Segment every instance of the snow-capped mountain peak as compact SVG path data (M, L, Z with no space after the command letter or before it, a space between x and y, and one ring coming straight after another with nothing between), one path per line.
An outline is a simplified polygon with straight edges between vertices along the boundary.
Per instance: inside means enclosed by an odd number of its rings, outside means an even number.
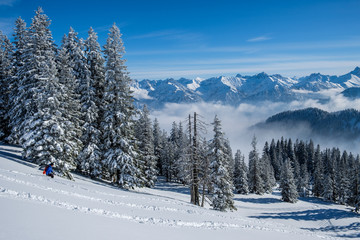
M134 81L133 86L134 96L137 103L141 104L145 103L153 107L157 108L168 102L179 103L185 103L205 101L206 102L214 102L232 105L236 105L242 102L257 101L287 101L304 99L304 92L318 92L322 90L334 89L343 90L356 87L360 87L360 68L356 67L353 71L341 76L333 76L316 73L301 78L291 77L285 77L278 74L270 75L264 72L251 76L243 76L239 74L232 77L223 76L204 79L200 78L190 79L182 78L178 80L171 79L161 80L150 80Z

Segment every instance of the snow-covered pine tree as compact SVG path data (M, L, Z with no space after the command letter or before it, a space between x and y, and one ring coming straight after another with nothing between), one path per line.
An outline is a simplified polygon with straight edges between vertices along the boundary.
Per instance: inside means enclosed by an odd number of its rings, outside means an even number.
M154 119L153 128L154 147L154 154L157 158L157 163L156 165L158 173L162 176L163 175L162 170L161 158L161 154L163 147L164 139L162 139L162 136L160 127L157 118Z
M101 53L101 49L99 44L97 41L97 35L91 27L88 33L88 37L85 42L85 48L86 63L82 67L85 71L89 71L89 78L85 73L85 77L81 83L79 89L81 93L81 111L83 118L83 134L81 140L84 146L79 156L80 169L93 178L100 177L102 172L101 157L102 156L101 149L102 137L100 127L103 106L102 99L105 78L104 67L104 60Z
M79 168L78 157L81 151L83 146L81 141L82 129L83 121L82 123L80 109L81 108L80 104L79 95L75 93L78 87L78 82L75 77L73 67L74 66L72 58L73 58L73 50L69 48L69 38L65 34L62 40L63 43L61 47L58 52L57 60L58 76L59 81L63 86L62 92L63 98L61 108L63 114L67 121L62 123L67 130L65 134L68 140L72 141L72 145L69 149L68 154L65 154L61 157L64 159L70 158L75 163L77 168Z
M213 123L214 129L214 137L211 141L210 146L210 167L211 171L210 175L211 181L212 201L212 205L215 210L226 211L227 209L232 210L236 210L233 200L233 190L234 188L232 183L230 174L228 171L230 162L229 156L226 154L227 150L225 144L224 134L221 128L221 122L216 115Z
M316 197L320 197L323 191L324 171L323 161L321 152L320 147L318 144L314 155L314 168L313 185L312 194Z
M349 179L350 183L349 188L349 197L347 203L348 204L352 206L356 206L360 207L360 198L358 198L360 194L360 187L359 189L360 183L360 157L358 154L356 158L350 153L348 157L348 163Z
M314 143L312 139L310 139L309 143L308 143L306 148L307 150L307 168L309 176L309 181L311 182L313 181L314 169L314 164L315 152Z
M163 143L163 147L160 154L162 172L165 177L167 182L171 182L171 181L175 180L176 176L174 174L176 165L175 167L173 160L175 157L175 148L174 144L170 139L166 137L166 134L167 133L163 132L163 137L167 139Z
M334 201L333 197L334 189L333 187L335 183L331 177L330 174L325 174L324 181L324 189L322 194L322 198L325 200L330 201Z
M356 173L353 184L355 188L354 189L353 194L354 200L355 212L359 212L360 210L360 168L359 154L357 157L355 168L355 175Z
M269 147L267 142L266 142L264 147L262 156L260 159L261 173L261 177L263 181L263 187L265 192L270 193L272 192L272 188L276 185L276 181L274 175L274 171L270 161L269 151Z
M177 162L176 160L177 178L180 182L181 182L185 184L190 184L191 182L191 175L190 160L191 162L190 155L190 144L189 140L187 136L184 132L181 121L179 124L178 131L178 142L179 150L178 148L179 154L178 152L179 158ZM205 153L201 155L205 158Z
M124 48L119 28L114 24L110 29L106 44L104 47L104 53L106 61L105 73L104 102L104 114L101 126L104 142L103 149L104 153L103 160L104 165L111 176L113 182L117 184L122 188L132 188L143 185L141 172L138 165L138 159L139 155L137 151L136 140L134 134L134 118L136 111L134 107L132 95L130 88L130 84L131 80L128 74L123 58Z
M281 176L280 185L281 190L282 200L286 202L294 203L296 202L298 197L298 193L295 184L293 175L293 171L289 159L286 159L282 166Z
M205 201L206 196L210 193L212 188L211 183L211 178L210 159L211 161L210 152L210 146L206 140L205 138L198 142L200 143L199 149L200 157L200 183L202 186L201 203L201 207L204 207Z
M242 155L240 150L236 150L238 151L235 153L235 159L234 176L234 182L235 192L241 194L247 194L249 193L248 184L248 176L247 178L248 172L247 167L244 160L245 157Z
M226 149L226 153L229 159L229 167L228 171L231 177L232 182L234 182L234 169L235 163L232 150L229 139L225 139L225 144L224 142Z
M144 175L145 181L145 186L150 188L154 186L157 179L157 171L156 167L157 159L154 153L154 140L153 136L152 125L149 115L149 111L146 105L144 105L143 110L140 117L137 122L136 127L137 125L137 138L139 142L140 157L143 164L142 169Z
M269 150L269 155L271 164L274 170L274 175L276 180L280 180L281 164L281 162L279 160L279 154L277 154L276 147L276 145L274 139L272 139Z
M346 151L344 151L340 159L336 173L336 183L338 191L338 202L341 204L347 204L350 196L351 195L350 190L350 182L349 177L351 177L351 173L349 167L348 159L348 155Z
M336 188L335 190L335 185L334 170L335 172L334 165L333 158L332 158L330 149L326 149L323 155L323 161L325 168L323 184L323 187L322 198L328 201L335 201L335 194Z
M30 43L27 30L25 21L19 17L15 22L15 27L13 36L14 40L15 49L13 57L13 68L14 73L10 81L10 91L9 102L10 104L8 108L7 116L6 116L9 121L9 126L11 130L10 136L8 137L8 141L14 144L18 144L21 135L20 126L24 119L27 110L25 106L25 99L20 97L19 89L20 87L20 81L22 78L22 74L25 73L23 69L24 69L25 59L29 57L28 53L27 48Z
M259 194L263 194L265 193L263 180L261 176L262 169L261 167L261 163L259 158L259 154L256 147L257 143L256 137L254 136L251 143L253 149L250 151L249 156L249 172L248 176L249 186L249 192L252 193Z
M75 167L74 159L76 158L78 142L73 136L74 126L68 117L64 88L57 77L57 72L55 58L55 50L50 30L49 29L50 21L40 7L36 12L31 25L29 33L30 41L26 48L25 54L26 56L23 67L21 67L19 76L21 76L19 91L20 97L24 99L25 107L28 109L25 116L25 121L21 124L23 134L20 141L23 147L23 156L38 164L46 164L53 161L63 174L69 178L73 178L69 172Z
M10 135L10 131L9 120L6 115L9 110L10 105L11 107L10 98L11 77L13 74L13 63L12 59L13 53L13 47L8 38L0 32L0 93L1 91L0 98L0 141L2 141Z
M309 181L309 176L306 163L305 163L300 166L300 180L298 188L299 195L303 197L305 197L309 196L309 188L310 190Z
M102 55L101 50L100 44L98 42L98 38L96 33L91 27L88 32L88 37L85 42L85 53L87 60L87 64L89 68L90 73L90 77L94 82L94 86L96 93L96 104L99 109L99 116L103 115L103 111L104 107L103 99L105 80L105 71L104 66L105 60ZM101 117L98 119L99 125L101 121Z
M180 161L180 156L181 150L179 144L180 146L179 138L178 133L179 135L179 131L177 123L175 121L172 123L172 127L170 131L169 141L171 141L173 148L174 157L172 159L168 159L168 160L167 164L172 167L168 168L170 171L171 172L167 173L171 175L171 179L174 181L178 180L177 177L179 174L179 170L177 166L179 161Z
M93 104L92 97L95 93L90 75L89 67L86 60L83 41L77 37L77 33L70 26L69 34L62 39L62 49L67 56L67 64L71 69L74 77L67 80L64 85L69 86L70 96L74 102L71 107L73 114L72 116L74 124L78 126L78 129L81 129L80 134L84 130L93 131L86 121L90 114L97 110L97 106ZM87 166L86 162L87 158L78 158L76 160L77 170L82 170L81 166ZM82 136L78 136L81 140L86 149L88 144L86 140L89 138L88 131ZM82 155L82 157L86 157L86 155Z

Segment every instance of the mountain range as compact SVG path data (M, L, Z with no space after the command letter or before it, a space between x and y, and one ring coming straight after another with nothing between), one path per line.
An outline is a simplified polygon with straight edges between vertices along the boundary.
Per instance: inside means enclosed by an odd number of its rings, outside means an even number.
M284 77L278 74L270 75L263 72L252 76L243 76L239 74L234 77L227 77L223 76L204 79L199 78L191 79L181 78L177 80L171 78L163 80L133 80L132 87L136 105L146 104L153 108L160 108L166 103L189 103L204 102L219 103L227 105L237 105L244 102L264 101L283 102L313 98L318 98L320 91L334 89L340 92L344 91L344 96L354 97L354 92L358 93L360 86L360 68L356 67L354 70L344 75L338 76L323 75L319 73L314 73L308 76L297 78ZM352 91L347 89L353 89Z

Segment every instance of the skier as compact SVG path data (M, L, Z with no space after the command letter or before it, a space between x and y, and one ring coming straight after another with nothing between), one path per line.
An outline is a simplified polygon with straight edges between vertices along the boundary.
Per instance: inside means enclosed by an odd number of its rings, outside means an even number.
M50 177L53 178L54 178L54 174L52 166L53 168L54 164L55 163L51 163L47 166L46 166L44 171L43 174L45 174Z

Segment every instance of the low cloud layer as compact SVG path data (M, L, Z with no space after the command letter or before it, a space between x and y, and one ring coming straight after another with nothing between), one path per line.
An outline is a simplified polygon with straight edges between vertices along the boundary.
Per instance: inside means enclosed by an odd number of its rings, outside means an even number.
M163 109L152 112L152 117L158 119L160 126L168 131L170 130L172 122L182 122L186 124L185 120L188 115L196 112L201 116L203 121L209 124L206 138L211 139L213 135L211 123L216 115L221 119L223 131L229 139L234 152L239 149L247 156L251 148L250 144L254 134L258 140L258 149L260 153L264 145L265 141L271 141L272 137L276 140L283 136L287 138L291 137L294 142L296 139L307 140L312 133L307 125L298 125L289 131L269 130L265 131L259 131L249 128L254 125L265 120L269 117L277 113L284 111L301 109L311 107L315 107L330 112L339 111L350 108L360 110L360 100L350 100L344 97L336 91L325 91L320 93L323 99L329 99L326 102L317 100L295 101L288 103L263 102L255 104L251 104L243 103L236 107L217 104L206 103L188 104L167 104ZM360 153L360 145L352 143L338 142L332 139L320 139L311 137L317 145L319 143L322 148L329 147L338 147L342 150L347 150L356 153Z

